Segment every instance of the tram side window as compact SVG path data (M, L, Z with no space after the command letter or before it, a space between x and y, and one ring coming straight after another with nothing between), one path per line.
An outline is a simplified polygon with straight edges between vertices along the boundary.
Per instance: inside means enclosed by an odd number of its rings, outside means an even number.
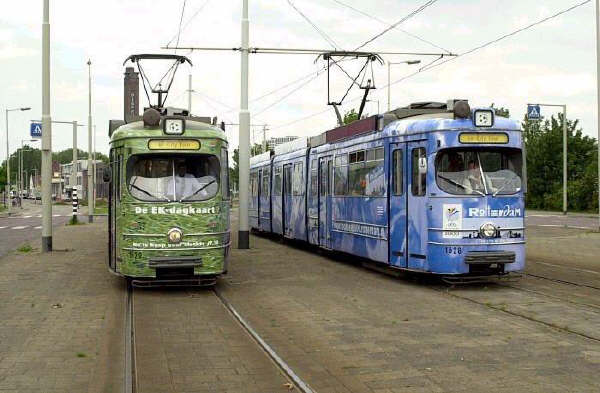
M292 194L295 196L299 196L303 195L303 166L301 162L296 162L294 166L292 178Z
M221 191L223 199L229 199L230 196L229 181L228 153L224 147L221 151L221 179L222 191Z
M334 174L334 195L338 196L342 196L347 195L348 191L348 154L343 154L335 157Z
M348 176L349 194L353 196L381 196L385 195L384 151L383 147L366 150L362 150L355 152L349 154L349 172Z
M262 193L261 191L262 196L264 196L268 197L269 195L269 189L270 173L270 169L266 168L264 168L262 174Z
M254 172L250 174L250 188L251 196L255 197L258 196L258 191L257 180L258 176L257 172Z
M311 168L310 189L310 195L314 197L316 197L318 193L318 175L316 163L314 163L317 160L313 160L313 166L312 164Z
M403 195L403 151L398 149L393 151L393 194L397 196Z
M274 171L273 188L272 195L276 196L280 196L281 194L282 185L281 172L281 166L277 167L275 167Z
M425 148L421 147L412 149L412 173L411 190L413 195L418 196L424 196L426 193L426 171L420 174L419 168L419 164L420 158L426 158Z

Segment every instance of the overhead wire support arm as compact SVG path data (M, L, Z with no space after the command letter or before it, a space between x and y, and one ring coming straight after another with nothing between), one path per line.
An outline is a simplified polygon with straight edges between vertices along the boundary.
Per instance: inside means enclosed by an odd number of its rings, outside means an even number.
M399 55L422 56L442 56L447 57L458 56L454 53L421 52L377 51L359 52L345 51L332 51L331 49L297 48L281 48L259 47L249 47L249 53L259 54L296 54L317 55L321 55L329 53L337 53L349 56L356 53L382 55ZM241 47L181 47L165 46L160 49L172 50L175 49L179 50L200 51L240 51Z

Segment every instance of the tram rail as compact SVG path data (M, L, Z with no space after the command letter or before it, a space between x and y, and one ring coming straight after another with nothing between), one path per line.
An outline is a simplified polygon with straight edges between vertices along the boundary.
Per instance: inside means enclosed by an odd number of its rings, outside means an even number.
M124 389L124 393L137 393L137 383L135 339L134 302L134 288L131 282L128 281L127 284L125 318L125 366Z

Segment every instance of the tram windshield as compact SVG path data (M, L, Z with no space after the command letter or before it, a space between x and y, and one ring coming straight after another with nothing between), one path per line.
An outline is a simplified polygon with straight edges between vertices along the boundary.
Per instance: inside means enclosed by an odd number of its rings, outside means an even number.
M178 201L200 201L209 199L215 196L219 188L219 175L220 167L218 158L214 155L198 154L194 155L167 156L163 155L135 155L128 160L127 171L128 190L132 196L139 200L156 202L161 201L169 202Z
M510 195L521 191L522 159L521 149L499 148L483 148L441 150L437 155L436 166L436 180L439 188L448 193L460 195Z

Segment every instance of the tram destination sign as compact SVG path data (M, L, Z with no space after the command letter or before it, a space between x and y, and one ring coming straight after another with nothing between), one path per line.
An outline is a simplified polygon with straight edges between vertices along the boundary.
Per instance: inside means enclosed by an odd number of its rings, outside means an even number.
M200 150L200 142L197 140L187 140L179 139L175 140L163 139L153 139L148 142L148 149L151 150Z
M509 136L505 133L460 133L459 136L459 142L465 144L507 144L509 141Z

